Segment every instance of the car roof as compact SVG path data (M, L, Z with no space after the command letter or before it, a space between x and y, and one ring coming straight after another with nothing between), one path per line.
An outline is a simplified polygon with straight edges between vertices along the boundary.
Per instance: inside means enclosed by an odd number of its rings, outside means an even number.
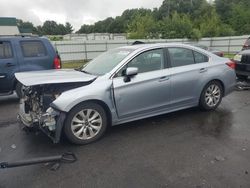
M0 35L0 39L5 40L38 40L36 39L40 40L47 39L46 37L32 36L24 36L20 35L14 36L16 35L12 36L8 35L4 36L5 35L1 36Z
M149 48L156 48L160 47L158 48L165 47L178 47L197 48L197 47L187 44L179 43L153 43L149 44L140 44L128 46L119 47L122 48L130 49L134 50L141 49L141 50Z
M127 46L120 47L117 49L130 49L134 51L135 52L154 49L159 48L176 47L188 48L188 49L197 51L201 53L208 55L206 56L214 57L214 54L209 52L209 51L202 49L202 48L187 44L181 43L152 43L150 44L142 44Z
M248 49L246 50L241 51L238 53L242 55L246 54L250 54L250 49Z

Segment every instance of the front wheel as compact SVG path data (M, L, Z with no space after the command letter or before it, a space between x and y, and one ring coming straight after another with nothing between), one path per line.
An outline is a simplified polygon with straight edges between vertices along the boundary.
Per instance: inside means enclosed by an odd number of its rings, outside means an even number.
M102 137L105 132L107 128L107 116L105 111L102 106L98 104L90 102L86 102L78 105L70 111L66 119L64 127L64 132L69 141L75 144L87 144L95 141Z
M206 110L212 110L216 109L221 102L223 95L223 91L221 83L217 81L211 81L205 86L201 94L200 99L199 105L201 109Z

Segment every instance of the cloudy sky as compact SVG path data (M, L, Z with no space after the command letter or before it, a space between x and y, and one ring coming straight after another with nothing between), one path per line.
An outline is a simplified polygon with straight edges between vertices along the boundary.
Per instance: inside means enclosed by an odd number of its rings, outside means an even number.
M134 8L151 8L158 7L162 4L163 0L0 0L0 17L14 17L22 19L25 21L30 21L36 25L40 25L46 20L54 20L59 23L69 22L73 25L76 30L78 30L82 24L90 24L96 21L102 20L108 17L114 17L120 15L124 10Z

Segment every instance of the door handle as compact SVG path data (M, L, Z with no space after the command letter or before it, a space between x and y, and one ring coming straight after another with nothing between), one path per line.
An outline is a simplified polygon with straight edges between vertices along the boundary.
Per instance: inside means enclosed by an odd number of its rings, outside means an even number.
M170 77L166 76L162 76L164 77L160 77L159 82L161 82L166 81L170 79Z
M2 79L6 77L6 75L0 75L0 79Z
M203 73L207 71L207 68L202 68L198 71L201 73Z
M11 67L16 65L12 63L11 63L7 63L6 62L5 67Z

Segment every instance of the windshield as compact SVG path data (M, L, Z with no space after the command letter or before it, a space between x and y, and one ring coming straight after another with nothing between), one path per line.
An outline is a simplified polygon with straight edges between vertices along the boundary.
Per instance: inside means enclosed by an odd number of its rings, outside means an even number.
M113 49L106 52L89 62L82 70L84 72L85 72L96 75L103 75L109 72L131 53L134 50L132 49L123 49L119 48L121 49Z

